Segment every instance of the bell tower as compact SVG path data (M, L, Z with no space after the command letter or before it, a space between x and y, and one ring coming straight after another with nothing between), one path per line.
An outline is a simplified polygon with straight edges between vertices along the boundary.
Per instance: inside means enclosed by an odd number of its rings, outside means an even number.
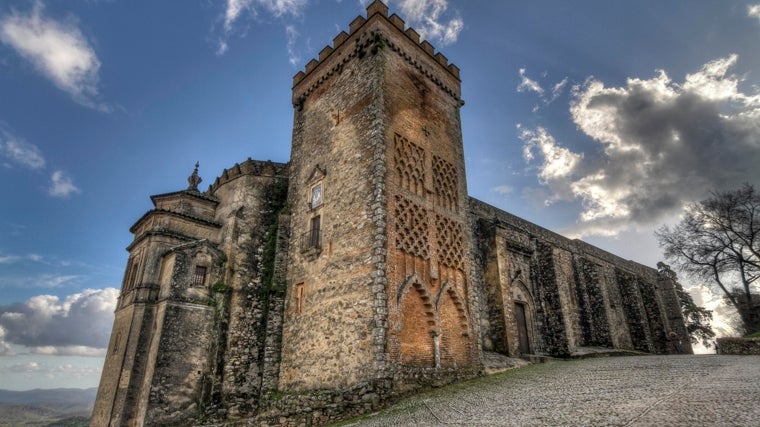
M354 385L359 382L423 370L432 374L456 367L464 370L477 364L477 334L470 294L470 272L467 260L472 239L467 219L467 192L459 111L461 107L459 69L419 36L381 2L377 0L368 6L366 18L359 16L326 47L295 76L293 90L294 119L289 196L292 219L280 386L283 391Z

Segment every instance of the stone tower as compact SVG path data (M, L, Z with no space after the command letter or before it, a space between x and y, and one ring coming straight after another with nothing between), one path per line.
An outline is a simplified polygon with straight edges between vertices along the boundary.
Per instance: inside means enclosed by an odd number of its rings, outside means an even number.
M154 206L130 228L135 240L128 246L129 256L92 419L92 426L187 425L208 406L224 401L228 412L250 416L255 411L261 387L275 387L277 366L263 361L278 359L279 344L274 345L266 338L278 338L279 334L269 334L269 328L281 326L282 298L273 283L278 274L275 260L265 261L267 252L275 253L277 248L268 249L267 241L277 242L279 206L283 205L287 178L287 164L248 160L224 172L204 194L197 189L200 179L196 169L188 180L190 184L186 190L151 196ZM227 339L227 330L233 330L235 339Z
M293 217L280 381L280 390L301 390L350 386L359 382L392 377L398 379L424 371L434 377L446 376L446 372L466 372L477 365L477 333L471 312L469 265L465 260L470 251L471 233L467 222L468 203L459 110L461 106L459 70L409 27L395 14L389 17L387 6L377 0L367 8L367 18L359 16L332 43L294 77L293 102L295 110L288 203Z

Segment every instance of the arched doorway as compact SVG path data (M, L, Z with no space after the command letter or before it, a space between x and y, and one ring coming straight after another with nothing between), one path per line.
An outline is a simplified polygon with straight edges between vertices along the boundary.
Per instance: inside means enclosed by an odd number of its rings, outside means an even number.
M512 313L516 330L512 332L517 334L513 338L513 345L516 345L510 350L520 355L529 354L534 353L534 326L533 322L534 316L534 311L533 298L529 289L523 281L518 279L512 283Z

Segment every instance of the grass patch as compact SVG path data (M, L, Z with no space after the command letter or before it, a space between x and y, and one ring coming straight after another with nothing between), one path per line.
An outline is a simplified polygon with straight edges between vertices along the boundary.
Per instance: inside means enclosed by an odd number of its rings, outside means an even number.
M745 338L760 338L760 331L758 331L756 332L745 336Z

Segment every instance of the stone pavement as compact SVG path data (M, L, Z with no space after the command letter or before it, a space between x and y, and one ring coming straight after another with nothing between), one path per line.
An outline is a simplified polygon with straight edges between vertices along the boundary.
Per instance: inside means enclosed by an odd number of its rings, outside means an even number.
M760 356L684 355L677 356L605 357L566 361L556 361L513 370L431 391L405 400L389 409L348 425L355 426L504 426L760 426Z

